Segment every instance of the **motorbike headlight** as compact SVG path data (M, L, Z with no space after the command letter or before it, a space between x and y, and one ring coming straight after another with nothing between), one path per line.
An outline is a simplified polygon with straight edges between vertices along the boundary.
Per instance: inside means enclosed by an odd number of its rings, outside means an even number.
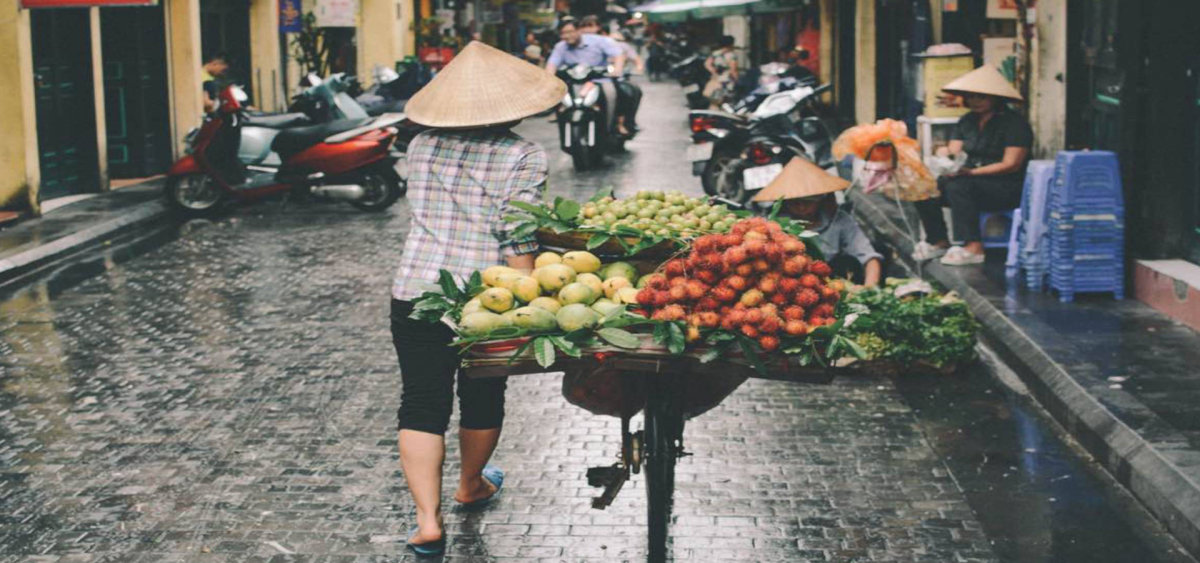
M564 97L560 103L565 107L573 107L574 103L574 99L572 97L569 91Z
M582 105L585 107L589 107L596 104L598 101L601 93L601 89L599 86L595 86L583 96Z

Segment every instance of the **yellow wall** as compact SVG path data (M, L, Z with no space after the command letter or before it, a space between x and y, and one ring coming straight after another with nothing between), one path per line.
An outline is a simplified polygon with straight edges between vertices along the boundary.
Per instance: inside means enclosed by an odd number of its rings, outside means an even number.
M96 134L98 177L100 191L107 191L110 187L108 169L107 125L106 119L105 92L101 84L97 84L93 91L94 114ZM100 15L100 7L90 7L89 12L91 37L92 77L104 77ZM102 83L102 78L96 78L95 83Z
M836 32L835 19L836 6L834 0L819 0L820 24L819 23L820 36L819 55L820 83L825 84L833 84L834 78L834 40ZM832 89L822 98L827 101L832 99Z
M0 131L5 132L0 138L0 207L38 211L36 190L39 176L33 83L32 52L29 31L29 13L18 8L18 0L0 0L0 14L10 14L0 18L0 59L11 64L0 64L0 84L10 85L0 89Z
M874 122L876 109L876 24L875 0L857 0L855 30L856 35L855 66L855 90L856 106L855 116L858 123Z
M251 92L255 106L265 111L282 111L287 105L286 96L283 89L278 26L278 0L252 0L250 6L251 61L252 71L251 80L255 91Z
M1065 132L1067 105L1066 87L1067 61L1066 22L1067 15L1066 0L1040 0L1037 6L1036 30L1031 48L1030 121L1034 129L1034 158L1052 158L1056 152L1065 148Z
M410 0L361 0L360 7L361 12L360 25L357 31L358 45L358 77L365 86L373 82L373 70L376 64L390 68L394 68L395 63L404 57L406 51L405 42L408 24L403 18L404 14L402 6Z
M201 73L202 59L200 41L199 0L163 0L167 36L170 115L174 154L177 158L183 154L182 140L191 128L199 126L204 116Z

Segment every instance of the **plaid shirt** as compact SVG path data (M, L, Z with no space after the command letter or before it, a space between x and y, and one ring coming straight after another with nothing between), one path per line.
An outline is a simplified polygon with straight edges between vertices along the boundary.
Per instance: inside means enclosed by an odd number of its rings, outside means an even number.
M505 257L533 253L539 248L533 236L520 240L511 239L515 224L502 219L517 210L509 205L512 200L537 204L548 173L548 158L543 148L505 129L466 131L431 130L417 136L408 148L409 177L407 197L411 210L411 225L392 290L394 299L409 300L435 288L439 270L444 268L463 281L474 272L503 262Z

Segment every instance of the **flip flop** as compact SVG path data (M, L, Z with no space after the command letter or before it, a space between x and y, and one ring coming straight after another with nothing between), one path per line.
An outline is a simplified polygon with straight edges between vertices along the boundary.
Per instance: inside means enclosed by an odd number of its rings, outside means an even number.
M486 506L499 497L502 490L504 478L504 471L492 465L487 465L481 472L482 478L497 488L493 494L485 498L459 505L461 509L468 510L477 509Z
M418 555L427 556L434 556L443 554L446 546L445 532L443 532L443 538L431 542L419 543L413 543L411 540L406 543L406 547ZM409 531L408 537L411 538L417 534L419 529L417 526L413 526Z

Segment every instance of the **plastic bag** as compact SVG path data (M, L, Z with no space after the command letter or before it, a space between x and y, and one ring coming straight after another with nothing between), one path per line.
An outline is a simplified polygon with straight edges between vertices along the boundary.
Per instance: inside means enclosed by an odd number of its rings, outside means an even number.
M921 160L918 142L907 135L907 127L903 122L890 119L882 119L873 124L858 125L843 132L833 144L832 151L835 158L839 160L851 155L874 163L887 163L891 169L891 178L895 181L890 183L881 180L880 167L874 166L869 170L870 177L865 179L873 189L882 189L888 197L909 201L917 201L934 198L939 195L934 177Z
M960 152L953 155L942 156L935 154L926 159L925 164L935 178L943 175L956 173L965 165L967 158L967 153Z

